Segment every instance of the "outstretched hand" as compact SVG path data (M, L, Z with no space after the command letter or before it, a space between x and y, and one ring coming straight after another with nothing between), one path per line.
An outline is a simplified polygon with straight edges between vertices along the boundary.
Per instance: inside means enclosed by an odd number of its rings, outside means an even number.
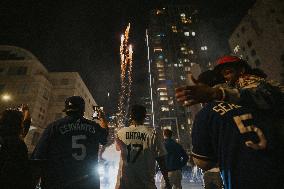
M222 96L222 92L219 89L210 87L206 85L200 84L197 81L197 80L192 77L192 81L196 84L192 86L186 86L180 87L175 89L176 95L175 94L177 101L183 103L183 105L188 106L190 106L199 103L203 103L211 101L215 99L220 99L220 96Z

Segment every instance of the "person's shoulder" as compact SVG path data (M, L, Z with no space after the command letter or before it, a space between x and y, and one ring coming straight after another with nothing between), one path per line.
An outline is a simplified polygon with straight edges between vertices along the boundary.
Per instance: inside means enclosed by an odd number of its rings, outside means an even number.
M82 119L83 123L85 123L89 125L98 126L100 125L96 122L92 120L88 119L84 117Z
M217 101L213 101L211 102L210 102L204 105L201 110L197 113L196 117L204 117L206 115L214 113L213 110L213 109L217 104L218 106L218 102Z
M65 117L58 119L50 123L49 123L47 127L53 127L64 124L68 122L68 117L65 116Z
M118 132L118 134L123 133L129 131L131 129L128 127L122 127L118 128L117 134Z

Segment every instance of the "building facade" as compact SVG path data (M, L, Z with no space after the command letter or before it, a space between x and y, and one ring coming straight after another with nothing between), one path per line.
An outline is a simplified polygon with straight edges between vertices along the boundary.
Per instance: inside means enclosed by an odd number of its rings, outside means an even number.
M192 123L189 119L191 116L190 110L185 108L175 100L175 88L188 84L187 79L189 74L192 74L192 68L198 65L202 70L206 70L209 62L206 54L207 46L202 46L202 42L199 36L198 27L198 10L190 6L169 6L164 8L154 10L151 12L150 19L149 28L146 35L148 52L150 96L153 108L152 114L153 125L160 127L163 129L167 128L174 131L176 140L180 142L185 148L189 149L190 145L189 136Z
M31 113L32 121L32 126L30 131L26 138L26 142L30 150L34 148L44 128L51 122L64 116L63 112L65 99L70 96L77 95L82 96L86 103L85 117L90 119L93 113L92 106L96 105L96 103L80 76L77 72L49 72L33 54L26 50L18 47L10 46L0 46L0 109L1 111L7 108L14 108L18 107L22 104L28 104Z
M284 83L284 11L283 13L284 1L266 0L256 0L256 2L254 5L243 18L230 37L229 42L231 50L236 54L247 60L252 67L256 67L261 69L267 74L269 79L271 79Z

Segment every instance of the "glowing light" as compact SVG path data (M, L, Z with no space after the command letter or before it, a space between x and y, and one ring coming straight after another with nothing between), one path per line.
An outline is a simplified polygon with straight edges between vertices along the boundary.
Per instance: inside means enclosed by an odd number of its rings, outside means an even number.
M10 101L11 100L11 96L8 94L3 94L1 99L4 101Z
M119 101L118 108L118 122L119 126L123 126L124 125L126 120L127 120L127 113L129 105L131 93L132 77L132 73L133 53L133 49L131 45L129 45L128 38L129 40L130 23L129 23L124 33L121 37L120 52L121 75L120 77L121 81L121 88Z

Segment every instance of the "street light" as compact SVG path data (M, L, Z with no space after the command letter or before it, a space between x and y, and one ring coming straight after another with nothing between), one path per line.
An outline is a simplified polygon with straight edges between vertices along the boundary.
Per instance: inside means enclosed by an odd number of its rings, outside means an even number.
M7 102L11 100L11 96L8 94L3 94L1 97L2 101L3 101Z

